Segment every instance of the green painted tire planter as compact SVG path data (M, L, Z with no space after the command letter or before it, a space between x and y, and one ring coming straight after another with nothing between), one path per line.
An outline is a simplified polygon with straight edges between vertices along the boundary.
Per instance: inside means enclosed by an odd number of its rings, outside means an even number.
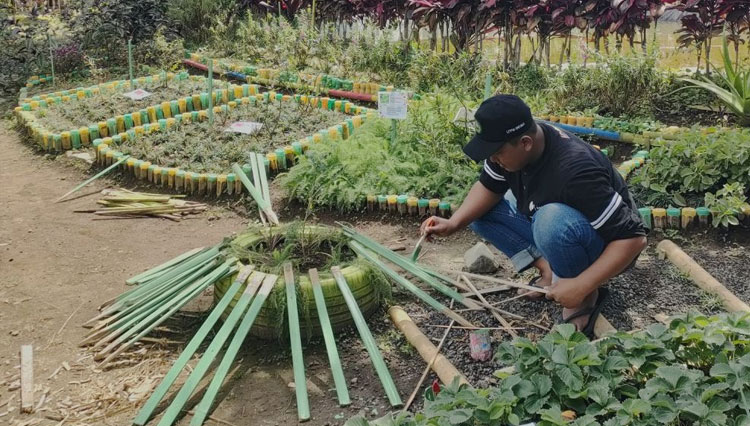
M356 258L342 264L342 271L363 314L367 318L378 309L389 288L385 277L369 263L361 259ZM270 296L258 315L250 332L253 336L265 339L287 338L288 332L285 305L285 283L282 273L279 277ZM295 273L295 280L297 284L297 300L303 337L316 337L322 334L312 289L307 270ZM353 320L343 297L330 271L326 270L319 270L319 275L329 317L333 330L337 331L353 325ZM316 225L306 225L303 232L324 240L329 236L331 240L340 240L343 236L341 230L332 227ZM251 231L240 236L229 244L246 248L258 245L265 237L259 232ZM230 287L235 276L230 276L214 285L214 300L218 301ZM245 287L242 288L222 315L222 321L231 312ZM278 227L273 228L269 231L277 235L287 231L290 225L284 224ZM256 265L256 270L264 271L264 267Z

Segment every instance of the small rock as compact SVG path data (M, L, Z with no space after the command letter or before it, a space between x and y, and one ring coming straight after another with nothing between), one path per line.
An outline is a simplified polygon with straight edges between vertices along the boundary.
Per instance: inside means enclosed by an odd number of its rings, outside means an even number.
M464 254L464 266L469 272L482 274L493 273L498 270L498 266L490 249L484 244L484 243L479 242L470 249Z
M290 382L287 384L288 388L293 389L295 389L295 384L294 382Z
M10 335L13 336L17 336L19 335L19 331L17 330L12 330L11 332L10 330Z
M359 378L355 377L350 380L351 384L357 384L358 380L358 379Z

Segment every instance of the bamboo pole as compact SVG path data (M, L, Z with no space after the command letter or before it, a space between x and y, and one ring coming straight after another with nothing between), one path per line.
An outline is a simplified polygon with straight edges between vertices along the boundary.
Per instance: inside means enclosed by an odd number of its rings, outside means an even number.
M426 378L433 366L438 356L443 345L455 323L455 320L451 320L436 348L434 356L430 359L412 392L402 410L405 413L409 408L416 397ZM453 300L451 300L450 308L453 308Z
M699 265L676 244L669 240L663 240L657 246L657 250L664 255L681 271L688 274L695 284L705 291L716 295L721 298L726 309L731 312L750 312L750 307L704 269Z
M415 347L420 355L427 362L435 358L431 368L438 376L443 383L448 384L452 383L454 378L458 378L460 384L470 385L465 376L457 370L447 358L438 352L437 348L433 345L429 338L423 334L405 311L401 307L395 306L389 309L388 313L393 323L404 335L411 345Z
M241 181L256 202L266 215L268 219L272 224L277 225L279 224L278 218L272 209L272 206L263 197L262 193L252 184L247 176L239 165L233 164L232 168L236 176L240 178Z

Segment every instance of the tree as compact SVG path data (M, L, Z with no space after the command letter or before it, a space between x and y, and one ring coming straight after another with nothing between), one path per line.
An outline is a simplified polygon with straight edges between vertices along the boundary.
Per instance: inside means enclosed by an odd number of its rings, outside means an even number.
M710 73L710 60L711 46L713 38L721 33L725 21L722 12L722 0L680 0L670 7L688 14L681 18L682 28L676 32L680 35L676 41L683 47L695 46L697 50L698 70L701 66L701 56L705 53L705 64L706 74Z

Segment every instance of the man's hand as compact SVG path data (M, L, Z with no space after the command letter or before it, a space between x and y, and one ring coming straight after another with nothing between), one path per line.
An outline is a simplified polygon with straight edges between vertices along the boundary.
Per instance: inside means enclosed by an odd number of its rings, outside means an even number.
M593 286L577 277L569 279L560 279L555 283L548 287L549 292L546 294L546 298L557 302L564 307L571 309L579 307L583 303L587 296L595 290L597 286Z
M448 236L456 232L457 228L450 220L436 216L432 216L423 222L420 228L421 233L428 236L432 235L443 236Z

